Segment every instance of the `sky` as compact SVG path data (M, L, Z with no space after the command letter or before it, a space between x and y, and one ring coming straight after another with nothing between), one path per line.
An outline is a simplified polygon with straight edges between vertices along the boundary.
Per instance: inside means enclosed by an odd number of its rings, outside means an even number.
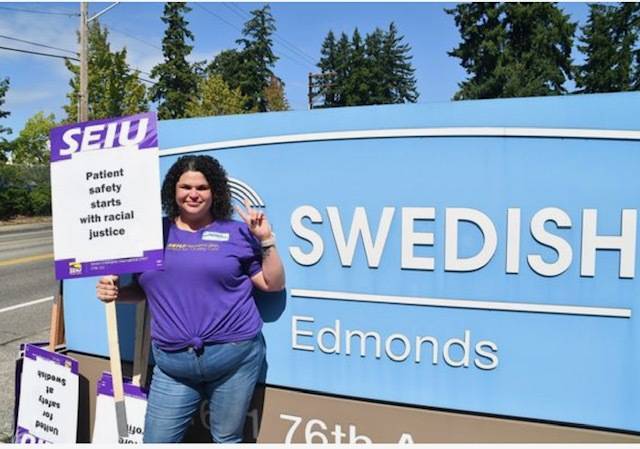
M274 53L280 57L273 70L285 83L286 95L292 110L307 110L308 72L316 73L322 43L330 29L338 36L342 31L351 36L356 26L363 36L378 27L386 30L392 21L411 48L420 103L450 101L459 84L466 76L457 59L446 54L459 44L460 38L452 16L445 13L444 9L454 7L454 3L359 2L355 3L327 2L276 2L270 4L277 29L274 38ZM10 117L0 120L0 125L11 127L15 133L8 138L16 137L27 119L39 111L54 113L57 120L65 117L63 105L67 103L70 75L62 60L0 49L0 79L10 77L10 87L1 110L11 111ZM78 2L60 3L0 2L0 46L31 50L60 55L71 55L62 51L35 46L14 40L19 39L71 51L78 50L76 35L80 17L63 15L79 13L80 6ZM122 2L100 17L100 23L110 30L109 38L113 51L127 47L129 65L146 72L162 61L161 42L165 27L161 20L164 3L148 2ZM264 3L234 2L188 3L193 10L185 16L194 37L191 61L212 60L219 51L238 47L235 41L241 36L241 29L251 10L262 7ZM588 4L575 2L558 4L580 27L586 23ZM92 2L89 6L89 17L112 4ZM574 58L581 59L574 48Z

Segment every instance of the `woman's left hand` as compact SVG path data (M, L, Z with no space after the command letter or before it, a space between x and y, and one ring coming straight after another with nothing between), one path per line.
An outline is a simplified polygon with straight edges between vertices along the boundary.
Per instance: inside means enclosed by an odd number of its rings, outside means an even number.
M245 210L237 206L235 208L237 212L247 225L252 233L258 240L262 241L270 238L272 235L271 227L266 216L260 211L256 211L251 205L248 199L245 199L244 204Z

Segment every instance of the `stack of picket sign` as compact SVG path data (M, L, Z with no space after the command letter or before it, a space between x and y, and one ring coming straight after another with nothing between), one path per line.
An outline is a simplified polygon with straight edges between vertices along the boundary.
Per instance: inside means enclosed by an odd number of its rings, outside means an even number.
M21 345L19 358L16 363L16 395L14 423L14 443L77 443L79 392L79 362L63 354L65 347L59 343L62 339L62 298L60 294L56 299L52 317L52 326L49 344L45 342ZM104 372L98 382L94 430L92 443L142 443L147 394L145 387L147 379L150 342L149 317L146 302L142 301L136 307L136 336L132 379L123 379L120 360L115 303L107 304L106 310L111 362L111 372Z

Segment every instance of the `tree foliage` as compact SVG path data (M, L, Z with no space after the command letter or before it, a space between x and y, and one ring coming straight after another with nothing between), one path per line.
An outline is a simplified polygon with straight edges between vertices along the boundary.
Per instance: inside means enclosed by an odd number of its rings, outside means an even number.
M266 5L260 9L251 11L252 16L244 25L242 32L242 37L235 41L241 46L240 70L237 74L240 90L247 98L246 109L261 112L269 111L265 91L269 85L271 78L274 74L272 69L279 58L275 55L272 48L273 42L271 36L276 31L275 21L271 14L270 6Z
M461 37L461 43L448 54L458 58L469 77L460 84L454 99L466 99L558 95L566 93L565 81L573 78L571 52L576 25L554 3L466 3L445 11L453 17Z
M108 30L95 21L90 24L88 36L88 115L90 120L118 116L129 115L148 110L147 93L146 87L141 82L136 72L132 71L126 61L127 55L126 47L116 52L112 52L108 40ZM66 67L74 74L70 82L71 92L66 95L70 102L64 106L68 122L78 122L79 78L80 67L65 59Z
M576 84L580 92L591 93L635 90L640 88L640 49L635 49L640 28L640 5L636 3L623 3L618 5L591 4L587 24L581 28L582 35L579 40L581 44L577 47L585 56L585 63L577 67Z
M230 88L233 89L239 88L240 82L238 75L241 71L243 64L243 53L235 49L231 49L229 50L224 50L217 54L211 63L207 66L206 73L209 75L219 75Z
M50 151L48 144L50 130L57 125L54 114L45 115L44 112L40 111L26 121L24 128L20 132L13 144L12 153L12 160L14 163L30 165L44 164L48 163Z
M241 93L239 88L231 89L219 74L213 74L200 80L198 90L198 96L191 99L187 105L186 112L186 117L214 116L218 115L239 114L244 112L244 105L247 99Z
M48 165L38 165L2 164L0 168L0 220L8 219L20 215L50 215L51 211L50 182Z
M329 31L323 42L321 49L321 56L318 66L321 71L316 87L323 101L322 107L400 103L417 101L418 95L416 87L415 71L411 63L410 46L402 42L405 37L399 36L395 24L391 23L387 32L377 28L363 38L358 29L354 30L351 39L343 32L337 42L333 32Z
M386 33L378 32L382 39L382 44L381 61L377 66L381 67L380 71L382 75L384 89L383 94L383 102L388 99L390 103L416 102L419 96L416 87L415 70L411 63L412 56L410 55L411 49L410 45L402 42L405 37L399 36L395 23L391 22Z
M8 77L0 81L0 108L5 103L5 97L9 87L10 82ZM0 125L0 140L2 134L10 134L12 129ZM0 109L0 119L8 117L11 113L8 111L4 111Z
M284 90L284 83L274 75L270 79L268 84L264 90L264 96L268 112L285 111L290 109L289 104L286 98Z
M198 76L195 72L195 67L188 62L187 58L191 52L193 47L187 44L187 40L193 40L194 36L187 27L188 23L183 16L191 10L185 3L175 2L166 2L164 8L164 13L162 20L167 26L162 42L164 61L152 69L151 76L158 81L150 90L152 100L159 102L158 109L158 118L163 119L170 119L186 117L186 108L189 101L196 92L198 85Z
M11 134L11 129L7 127L0 125L0 163L3 163L7 161L7 154L10 153L10 144L6 138L2 137L2 134ZM0 108L5 103L5 97L9 87L9 78L5 78L0 81ZM11 113L8 111L4 111L0 109L0 119L8 117Z
M285 95L283 81L273 73L273 68L279 58L274 54L272 36L276 30L275 21L271 14L269 5L251 12L251 17L244 25L242 32L242 37L235 41L241 48L221 51L206 68L206 72L209 76L214 75L219 75L231 90L239 89L244 101L243 112L263 112L289 110L289 105Z

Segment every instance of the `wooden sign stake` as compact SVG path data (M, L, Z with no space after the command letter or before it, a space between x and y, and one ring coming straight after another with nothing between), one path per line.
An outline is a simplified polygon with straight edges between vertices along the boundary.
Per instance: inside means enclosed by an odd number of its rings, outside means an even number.
M123 383L117 323L116 304L114 300L105 304L108 334L108 338L110 362L110 367L111 371L118 433L120 437L126 438L128 434Z
M54 352L56 347L64 342L64 327L63 304L63 281L58 281L58 290L54 298L52 306L50 329L49 346L49 351Z

